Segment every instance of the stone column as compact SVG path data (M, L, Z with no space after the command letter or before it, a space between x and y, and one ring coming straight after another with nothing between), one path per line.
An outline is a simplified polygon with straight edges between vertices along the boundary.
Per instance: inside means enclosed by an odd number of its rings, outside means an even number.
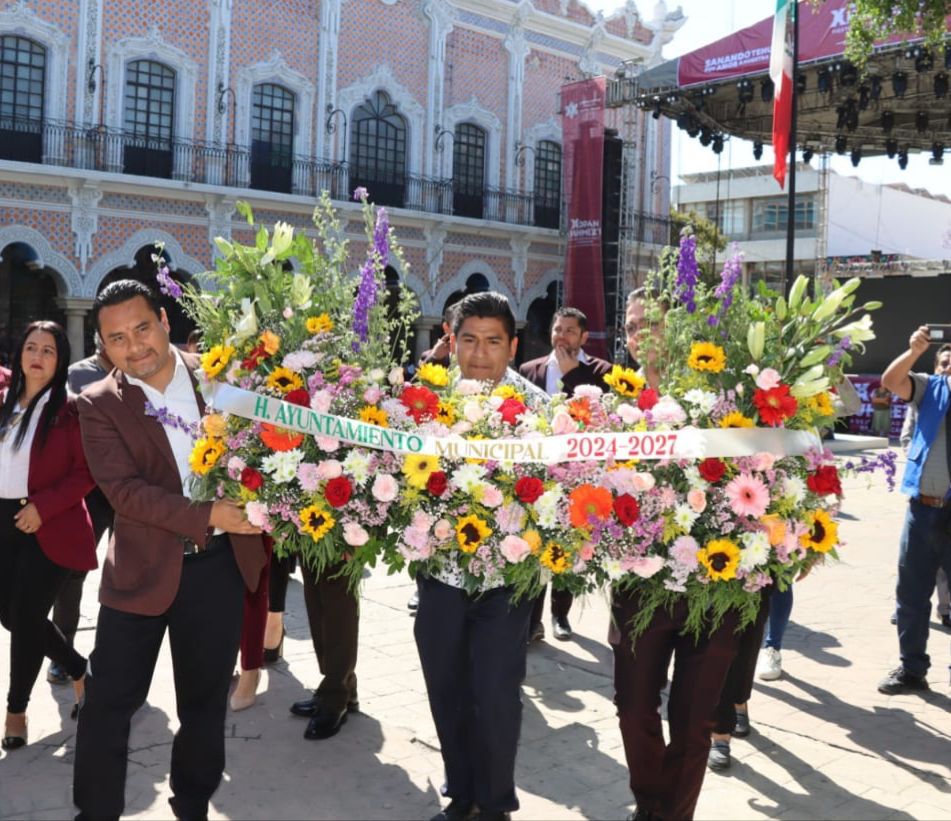
M92 307L93 299L63 298L57 301L66 314L66 329L71 349L71 363L85 358L85 317Z
M413 352L414 360L414 364L418 363L424 351L428 350L430 346L430 331L434 328L441 328L441 317L421 316L414 323L414 329L416 333L415 340L415 348Z

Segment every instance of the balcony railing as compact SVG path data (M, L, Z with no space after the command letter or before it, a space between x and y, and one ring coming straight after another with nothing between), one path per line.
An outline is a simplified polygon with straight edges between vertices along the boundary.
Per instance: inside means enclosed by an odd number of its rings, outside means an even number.
M353 189L364 185L375 203L430 213L461 216L524 225L559 228L560 203L536 198L532 193L486 187L480 192L454 190L453 180L408 174L398 175L384 174L374 169L349 166L335 161L235 145L143 135L101 126L91 127L56 121L0 117L0 159L153 177L247 189L269 190L316 198L325 189L333 199L349 200Z

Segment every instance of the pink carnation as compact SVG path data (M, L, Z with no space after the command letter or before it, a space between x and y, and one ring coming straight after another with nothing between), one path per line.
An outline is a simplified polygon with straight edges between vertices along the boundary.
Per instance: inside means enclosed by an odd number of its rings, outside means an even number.
M369 534L362 526L354 522L346 522L343 527L343 538L346 543L351 546L360 546L366 543L369 539Z
M440 519L435 524L433 528L434 535L441 543L446 541L453 535L453 528L451 522L445 519Z
M698 566L697 553L699 549L699 545L693 537L687 536L681 536L675 540L669 551L670 558L678 565L688 571L695 570Z
M764 368L756 377L755 382L758 388L765 390L769 390L778 386L781 382L781 376L774 368Z
M320 478L317 467L314 463L307 462L303 462L298 466L297 473L297 479L302 489L308 492L312 492L316 491L319 485Z
M650 578L662 569L665 562L662 556L647 556L645 557L629 557L622 560L621 565L622 570L628 572L632 572L643 578Z
M340 445L339 439L329 436L319 435L315 437L318 447L322 450L328 452L332 452L338 449Z
M696 513L701 513L706 509L707 503L706 495L703 490L697 488L690 490L687 494L687 501L691 509Z
M577 431L577 424L567 412L563 410L558 410L554 415L551 422L552 434L561 435Z
M399 490L399 485L396 479L392 475L386 474L379 474L375 479L372 488L372 494L378 501L385 502L391 502L397 497Z
M757 518L765 514L770 501L769 492L763 481L757 477L744 473L731 480L725 488L725 493L730 503L731 508L736 515Z
M500 551L505 558L510 563L518 563L525 559L531 552L530 546L526 540L514 535L507 535L501 542L499 546Z
M633 480L634 488L639 492L647 492L653 489L656 483L654 476L649 473L634 473Z
M337 460L331 459L320 462L317 466L317 474L319 479L326 481L341 476L343 472L342 464Z
M332 400L331 394L326 390L319 390L312 395L310 404L312 409L319 412L326 413L330 408Z
M628 403L621 403L615 410L625 424L630 425L636 424L643 419L644 414L642 410Z
M493 485L484 485L482 493L481 503L489 508L497 508L504 500L503 494L498 488Z
M381 389L376 386L370 386L363 392L363 401L370 405L374 405L379 401L383 394Z

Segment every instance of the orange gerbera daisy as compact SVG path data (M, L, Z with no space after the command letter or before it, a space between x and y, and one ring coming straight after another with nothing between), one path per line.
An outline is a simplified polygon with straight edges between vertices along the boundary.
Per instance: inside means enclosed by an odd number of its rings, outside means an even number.
M287 430L268 423L262 423L262 427L260 435L260 439L267 447L274 451L288 451L297 447L304 441L305 435Z
M570 400L567 404L567 409L570 416L579 423L585 426L591 425L592 417L592 410L588 397L583 397Z
M611 517L613 508L613 498L611 492L607 489L588 484L582 484L569 494L569 515L572 526L582 528L590 528L593 520L606 521Z

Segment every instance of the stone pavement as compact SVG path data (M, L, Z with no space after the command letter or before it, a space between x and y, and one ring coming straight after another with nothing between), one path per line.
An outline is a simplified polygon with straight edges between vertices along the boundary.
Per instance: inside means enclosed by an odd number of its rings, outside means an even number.
M847 543L840 564L818 569L796 589L796 601L785 645L783 679L756 685L750 704L753 735L733 742L734 765L726 775L707 773L697 818L951 819L951 702L948 679L950 635L932 622L930 694L894 697L881 696L874 686L897 660L897 640L889 619L893 604L894 566L905 501L885 491L878 476L869 488L864 478L847 482L842 531ZM427 819L438 810L442 767L405 603L413 588L408 578L376 571L364 584L358 673L361 709L333 740L303 741L304 722L289 715L288 706L318 683L317 666L309 639L298 576L290 587L284 661L265 675L257 705L227 719L228 772L213 802L212 819ZM592 596L572 609L575 641L542 643L530 649L517 777L522 808L517 819L621 819L628 813L631 800L612 698L611 655L606 643L607 605L603 596ZM0 757L0 818L63 819L72 817L71 774L75 725L69 718L71 687L53 687L40 678L30 706L30 746ZM130 818L168 818L168 759L176 721L170 662L165 646L147 703L133 722L126 807ZM92 645L97 574L88 580L78 647L87 653ZM0 630L0 679L6 687L9 636Z

